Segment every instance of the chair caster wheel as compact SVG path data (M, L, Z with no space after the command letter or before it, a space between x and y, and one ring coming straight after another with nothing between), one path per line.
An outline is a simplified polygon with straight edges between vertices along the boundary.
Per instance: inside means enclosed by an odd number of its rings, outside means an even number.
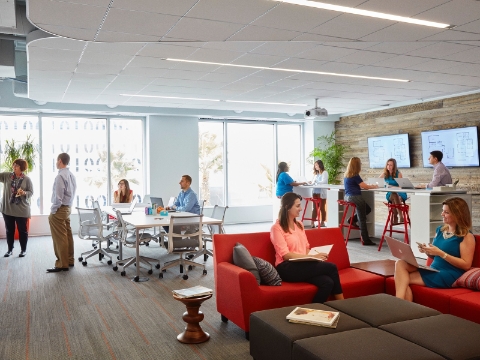
M138 282L139 280L139 276L135 276L133 279L134 282Z
M204 261L206 262L207 261L209 256L208 255L204 255Z
M207 275L207 270L203 270L203 275Z
M113 271L117 271L118 270L118 266L114 266L113 269Z
M188 279L188 275L184 275L182 276L183 280L187 280Z
M87 266L87 261L83 261L82 264L83 266Z
M124 271L122 271L121 274L121 276L126 276L126 272Z
M149 242L147 242L146 241L145 246L149 246Z
M117 260L120 260L120 258L121 257L117 256Z
M79 257L78 260L80 262L84 261L83 260L83 257Z
M166 272L166 269L163 269L162 272Z
M107 263L109 265L113 264L112 263L112 260L108 260Z
M163 279L163 273L160 273L159 276L160 279Z
M188 267L188 270L192 270L193 268L192 264L191 266L190 264Z
M100 253L99 256L99 261L101 261L103 259L104 255Z
M160 269L160 264L158 264L156 265L155 266L156 269Z
M183 273L183 265L180 265L180 273Z
M193 258L195 256L192 254L190 254L186 256L186 259L190 259L189 260Z
M152 274L153 272L154 271L150 269L149 271L148 269L148 274Z

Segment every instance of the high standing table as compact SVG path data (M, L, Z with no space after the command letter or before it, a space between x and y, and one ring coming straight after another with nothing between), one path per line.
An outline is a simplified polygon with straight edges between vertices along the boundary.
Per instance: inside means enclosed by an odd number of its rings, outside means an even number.
M178 217L196 215L188 212L173 212L166 216L160 216L160 214L148 215L144 214L144 209L136 209L129 215L122 215L125 222L133 226L136 230L136 275L132 280L136 282L141 282L148 281L149 277L140 277L140 256L139 252L140 244L139 230L148 228L164 226L170 226L170 219L171 215ZM222 225L222 220L212 218L203 216L202 223L208 225ZM102 210L113 216L116 216L116 212L110 207L103 207ZM120 246L119 256L122 260L121 244Z

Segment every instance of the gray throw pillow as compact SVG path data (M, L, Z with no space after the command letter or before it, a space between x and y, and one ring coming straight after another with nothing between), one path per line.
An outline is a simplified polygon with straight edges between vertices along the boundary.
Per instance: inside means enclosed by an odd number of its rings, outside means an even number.
M257 257L252 257L257 267L261 279L261 283L265 285L277 286L281 286L282 281L276 269L269 262Z
M258 284L260 285L260 281L261 281L258 269L252 257L247 248L242 245L241 243L237 243L233 249L233 261L235 265L240 267L252 273L255 277Z

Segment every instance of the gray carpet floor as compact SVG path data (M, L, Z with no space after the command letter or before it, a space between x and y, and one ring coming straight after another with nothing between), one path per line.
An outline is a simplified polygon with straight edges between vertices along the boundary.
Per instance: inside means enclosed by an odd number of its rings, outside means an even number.
M0 294L2 305L0 309L0 359L52 360L57 359L249 359L249 342L245 339L243 331L233 324L222 322L215 306L215 296L203 303L201 311L206 315L201 327L212 336L208 342L197 345L185 345L178 342L175 337L186 327L181 317L185 310L184 305L173 299L171 291L198 285L214 288L213 263L210 257L207 262L207 275L202 275L201 266L190 271L188 280L183 280L177 268L169 269L160 280L158 276L159 272L156 268L151 276L142 267L142 276L149 276L149 281L141 283L131 282L136 269L133 265L126 269L127 276L123 277L109 266L106 258L99 262L98 256L88 259L88 265L84 267L77 261L74 268L67 272L55 273L45 273L46 269L53 266L55 258L52 245L51 237L33 237L29 239L27 257L19 258L19 246L16 241L13 257L0 258ZM392 258L386 244L379 253L376 247L362 247L358 239L349 240L348 247L351 262ZM226 225L226 233L269 231L270 223L242 225ZM158 258L163 262L172 258L158 244L152 243L150 247L141 246L141 254ZM81 240L75 236L75 257L92 248L90 241ZM5 239L0 239L0 255L4 254L7 248ZM124 256L134 255L133 249L124 249ZM377 227L377 234L382 232Z

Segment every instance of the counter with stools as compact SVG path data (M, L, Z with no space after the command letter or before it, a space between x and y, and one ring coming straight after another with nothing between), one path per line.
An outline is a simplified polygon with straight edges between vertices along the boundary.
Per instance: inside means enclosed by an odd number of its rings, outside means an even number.
M337 200L337 202L340 206L344 206L343 215L339 225L340 228L348 228L347 234L345 238L345 244L347 245L351 230L353 229L356 230L360 230L359 226L354 226L353 223L353 219L356 212L356 204L352 202L350 202L343 200ZM347 217L348 215L349 217L349 221L345 222Z
M396 204L383 202L388 208L388 214L386 222L380 243L378 249L380 252L385 236L386 232L389 231L389 236L392 237L392 232L399 233L404 233L404 243L409 244L408 228L410 225L409 209L409 205L405 204ZM403 222L399 223L394 223L394 211L400 212L403 218ZM405 229L401 230L397 229L393 229L393 225L402 225L403 224Z
M305 201L305 205L304 207L301 221L308 220L312 221L312 222L317 220L320 228L321 221L324 221L324 219L321 219L321 214L320 210L323 199L315 197L307 197L302 199L306 200ZM308 205L309 202L313 203L312 204L316 209L317 213L317 217L316 219L309 217L305 217Z

